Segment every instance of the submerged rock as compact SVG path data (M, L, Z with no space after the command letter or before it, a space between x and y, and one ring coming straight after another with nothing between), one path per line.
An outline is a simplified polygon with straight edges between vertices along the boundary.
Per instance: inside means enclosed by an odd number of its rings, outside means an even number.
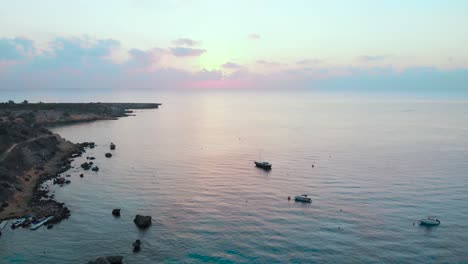
M112 155L111 153L107 153L106 152L105 157L109 158L113 156Z
M95 172L99 171L99 167L97 166L96 166L92 168L92 171L97 171Z
M134 221L135 224L140 228L145 228L149 227L152 223L152 218L153 217L149 216L136 215Z
M120 216L120 210L122 209L113 209L112 211L112 215L116 216Z

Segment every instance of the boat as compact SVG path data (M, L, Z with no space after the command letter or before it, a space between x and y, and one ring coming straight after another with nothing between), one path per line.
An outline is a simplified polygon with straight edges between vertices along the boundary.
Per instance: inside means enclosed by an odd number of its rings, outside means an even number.
M271 170L272 166L272 164L268 162L264 161L260 162L261 161L254 161L254 162L256 166L257 167L261 168L265 170Z
M295 196L295 201L302 202L306 202L311 203L312 201L312 199L306 195L298 195L300 196Z
M111 142L110 145L110 149L113 150L117 147L116 146L115 144Z
M16 220L12 223L11 227L14 229L19 226L23 224L23 222L27 221L26 220L25 218L21 218Z
M30 224L34 222L34 217L28 215L28 216L23 217L25 218L25 220L22 224L22 227L26 227L30 225Z
M433 226L440 225L440 221L438 219L430 217L426 218L428 219L422 219L418 222L420 222L420 225L431 226Z
M33 220L32 224L36 224L36 223L40 222L46 218L47 217L41 216L37 216L39 217L35 217Z
M0 223L0 230L1 230L7 225L8 221L9 220L5 220L1 222Z
M36 223L37 224L33 224L30 228L31 230L35 230L37 229L46 223L54 218L54 216L50 216L48 217L47 217L41 221Z

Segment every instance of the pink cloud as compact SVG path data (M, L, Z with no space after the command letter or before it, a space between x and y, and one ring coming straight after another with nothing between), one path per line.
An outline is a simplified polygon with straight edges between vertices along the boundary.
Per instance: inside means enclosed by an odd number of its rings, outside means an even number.
M209 80L193 81L188 83L188 87L191 88L204 88L210 89L237 88L246 88L247 86L247 82L242 80L232 79L220 79L216 80Z

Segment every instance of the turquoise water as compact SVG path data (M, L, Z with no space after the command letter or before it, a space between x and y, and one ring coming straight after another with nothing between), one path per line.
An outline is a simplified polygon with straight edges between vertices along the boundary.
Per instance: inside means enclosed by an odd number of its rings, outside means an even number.
M135 116L112 121L101 121L54 128L55 132L74 142L94 141L99 145L83 156L95 156L100 172L86 172L82 180L78 175L83 172L78 168L70 170L72 184L62 187L51 186L58 201L65 202L72 212L72 217L49 230L42 228L36 231L5 229L0 240L0 263L83 263L102 255L124 254L127 263L460 263L468 263L468 103L461 102L411 101L392 100L318 99L309 93L201 93L166 96L159 101L165 104L158 110L137 111ZM153 216L153 224L148 230L138 230L133 223L134 214L147 214ZM427 228L412 224L427 215L436 216L443 222L439 227ZM268 173L255 168L252 161L260 157L273 163L273 169ZM313 197L312 205L288 201L286 197L305 193ZM103 158L111 141L118 145L111 159ZM132 253L131 244L136 239L142 239L142 252ZM122 217L114 218L111 214L112 208L122 208Z

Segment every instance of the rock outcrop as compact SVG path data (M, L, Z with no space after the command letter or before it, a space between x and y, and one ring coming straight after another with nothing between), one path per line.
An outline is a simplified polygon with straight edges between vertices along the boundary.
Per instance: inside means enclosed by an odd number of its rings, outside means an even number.
M140 228L145 228L149 227L152 223L152 218L153 217L149 216L136 215L134 221L135 224Z

